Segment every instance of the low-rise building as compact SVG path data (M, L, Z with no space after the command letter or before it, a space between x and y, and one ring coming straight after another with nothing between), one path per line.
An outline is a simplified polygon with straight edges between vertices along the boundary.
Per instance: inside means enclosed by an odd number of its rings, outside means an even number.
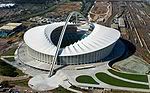
M18 32L18 30L22 25L22 23L9 23L1 27L0 28L0 37L6 37L16 32L17 30Z
M0 4L0 8L10 8L15 7L15 4L13 3L8 3L6 4Z
M111 28L113 28L119 30L119 28L118 24L113 23L112 25L111 23Z
M119 27L121 28L125 28L125 23L123 18L121 16L119 19Z

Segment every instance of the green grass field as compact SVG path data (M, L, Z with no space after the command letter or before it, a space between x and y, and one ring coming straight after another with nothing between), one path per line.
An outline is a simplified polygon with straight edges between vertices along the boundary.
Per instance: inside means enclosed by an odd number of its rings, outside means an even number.
M9 50L2 54L2 56L14 56L15 50L16 52L17 47L14 47L10 49Z
M8 58L4 58L7 60L11 62L15 61L14 57L10 57Z
M127 79L137 81L144 82L148 82L148 80L147 75L142 75L134 74L122 73L117 71L111 70L113 69L108 69L109 72L117 76Z
M94 84L100 84L96 82L91 76L85 75L80 75L82 76L78 76L76 79L77 82L81 83Z
M0 61L0 75L13 77L20 76L26 75L22 72L22 71L8 64L1 60Z
M28 83L29 79L25 79L23 80L19 80L13 81L9 81L10 84L12 84L24 87L28 87Z
M59 87L51 91L54 93L75 93L73 92L72 92L66 89L61 86L59 86Z
M149 89L149 86L148 85L133 83L129 82L118 79L108 75L108 74L101 72L97 73L96 72L96 77L101 81L107 84L113 85L116 86L123 87L136 88L145 89Z

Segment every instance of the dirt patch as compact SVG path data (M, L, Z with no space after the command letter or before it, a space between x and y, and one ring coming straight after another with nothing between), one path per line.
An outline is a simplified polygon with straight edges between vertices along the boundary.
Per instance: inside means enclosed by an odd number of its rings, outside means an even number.
M69 13L69 12L74 11L79 11L81 7L81 3L79 2L70 2L72 3L67 3L60 5L52 12L47 13L46 16L62 16Z

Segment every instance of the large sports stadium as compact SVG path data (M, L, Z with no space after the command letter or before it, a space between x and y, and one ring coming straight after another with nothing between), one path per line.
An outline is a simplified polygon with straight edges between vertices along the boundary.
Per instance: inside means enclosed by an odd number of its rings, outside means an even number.
M78 84L75 80L76 77L83 73L90 74L96 71L102 70L108 68L109 68L108 63L108 62L121 56L124 52L124 44L119 40L120 36L120 32L117 30L100 25L99 24L90 22L79 13L77 12L74 12L70 13L65 22L55 22L50 24L34 27L28 30L24 35L24 42L20 44L16 52L16 56L15 58L19 63L23 65L23 70L29 74L29 75L34 76L33 78L29 80L28 85L32 88L36 90L44 91L47 90L51 90L58 87L61 85L67 89L72 85L78 86Z
M84 23L80 24L80 25L73 22L67 22L67 23L63 39L59 50L58 51L58 55L57 60L54 64L58 66L61 65L74 65L89 64L99 62L110 54L112 50L120 36L120 32L114 29L110 28L94 23ZM30 59L30 61L25 61L21 56L20 59L23 60L22 62L32 67L33 67L44 70L49 70L56 52L57 50L57 44L61 35L61 32L65 24L65 22L56 22L58 23L54 23L42 26L35 27L30 29L25 33L24 37L24 41L25 43L23 44L25 53L27 57L26 59Z

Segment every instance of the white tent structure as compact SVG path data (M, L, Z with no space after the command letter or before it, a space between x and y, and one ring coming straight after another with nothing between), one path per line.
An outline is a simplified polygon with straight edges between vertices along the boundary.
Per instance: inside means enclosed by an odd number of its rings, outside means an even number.
M89 30L91 26L85 26L86 24L76 27L76 24L75 24L68 22L67 21L66 32L62 41L62 45L64 41L65 42L69 42L74 39L77 39L76 42L71 43L66 46L61 47L58 51L59 52L57 60L56 65L75 65L86 64L95 63L108 56L112 50L116 42L120 37L120 32L114 29L110 28L94 23L89 23L92 25L93 29L93 31L87 31ZM40 63L47 64L52 64L53 59L55 55L57 48L57 44L62 28L65 24L65 22L57 22L59 23L54 23L42 26L40 26L32 28L25 33L24 38L25 43L27 47L27 55L35 60L38 60L35 62L40 62L39 63L34 64L33 61L31 66L34 66L35 68L44 69L44 67L40 67L39 64L42 64ZM26 63L24 64L30 65L30 62ZM82 35L82 38L81 36L79 37L78 35ZM39 65L37 67L36 64L38 64ZM56 40L56 44L54 43ZM80 33L83 32L83 34ZM88 36L87 34L88 32ZM84 35L84 39L83 37Z

